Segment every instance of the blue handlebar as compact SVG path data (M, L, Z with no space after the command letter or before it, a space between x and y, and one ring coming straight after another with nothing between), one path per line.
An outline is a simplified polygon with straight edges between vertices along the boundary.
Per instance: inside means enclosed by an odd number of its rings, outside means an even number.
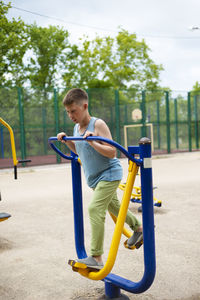
M134 158L126 149L116 142L112 140L103 137L95 136L90 136L86 138L80 137L69 136L65 137L64 135L63 140L68 141L83 141L87 140L96 141L100 141L105 142L113 146L118 149L129 159L134 162L138 165L142 165L142 161L143 160ZM57 137L50 137L48 140L49 144L55 152L56 152L62 157L66 159L71 160L75 158L72 156L68 156L61 152L53 143L54 141L58 141Z

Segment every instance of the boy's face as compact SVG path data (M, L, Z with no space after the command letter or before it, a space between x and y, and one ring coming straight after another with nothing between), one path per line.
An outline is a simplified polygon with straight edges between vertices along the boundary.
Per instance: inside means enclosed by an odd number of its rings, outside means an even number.
M80 104L73 103L69 105L65 106L65 108L70 119L75 123L80 123L83 119L87 110L88 104L85 102L84 102Z

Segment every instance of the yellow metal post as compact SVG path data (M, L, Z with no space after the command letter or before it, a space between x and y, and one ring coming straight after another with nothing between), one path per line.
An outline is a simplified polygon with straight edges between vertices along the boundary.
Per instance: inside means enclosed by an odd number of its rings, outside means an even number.
M126 217L129 204L135 178L139 168L134 162L130 161L129 162L129 166L127 182L124 192L121 204L120 210L118 215L116 224L113 236L111 243L109 252L108 257L106 263L102 269L100 271L96 272L86 269L78 269L78 272L82 275L90 279L95 280L101 280L107 276L111 271L114 265L116 258L120 241L123 230Z
M17 166L18 162L16 155L15 143L13 131L9 124L5 122L2 118L0 118L0 122L8 129L10 134L11 146L12 152L13 162L14 166Z

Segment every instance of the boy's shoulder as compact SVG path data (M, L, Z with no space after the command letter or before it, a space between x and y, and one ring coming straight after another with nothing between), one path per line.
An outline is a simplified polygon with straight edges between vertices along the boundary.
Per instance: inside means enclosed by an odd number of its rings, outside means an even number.
M102 134L103 136L106 132L110 131L108 126L105 121L101 119L97 119L95 123L95 129L98 133L99 131L100 136Z
M100 127L101 127L106 125L105 121L99 118L96 118L95 122L95 126Z

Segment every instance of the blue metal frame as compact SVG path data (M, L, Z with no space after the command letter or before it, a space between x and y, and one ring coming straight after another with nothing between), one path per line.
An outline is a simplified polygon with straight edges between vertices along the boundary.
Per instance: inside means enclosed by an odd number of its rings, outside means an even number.
M106 142L114 146L118 149L129 159L133 161L141 167L141 181L142 203L143 227L144 251L144 274L142 279L138 282L133 282L117 275L111 273L102 280L105 282L105 292L108 299L112 299L120 295L120 289L122 289L135 294L144 292L150 287L153 282L155 276L156 270L155 245L154 228L153 194L153 192L151 158L151 143L149 139L143 138L140 140L139 147L129 147L127 152L122 146L115 142L101 137L88 137L87 140L96 140ZM53 142L58 140L56 137L50 137L49 142L50 146L59 154L63 157L71 160L72 168L72 181L73 187L74 209L75 240L77 254L78 258L83 258L87 256L84 245L83 215L82 208L82 194L80 166L77 156L73 153L69 156L64 155L60 150L56 148ZM64 137L65 140L86 140L82 138ZM138 159L134 158L134 154L139 154L140 158Z
M77 155L72 152L71 153L72 160L71 158L72 179L73 201L74 221L75 242L76 251L79 258L83 258L87 257L84 244L84 229L83 214L82 193L81 167L79 161L78 163Z
M96 136L86 137L88 138L70 136L66 137L67 136L63 137L63 140L68 141L80 141L89 140L105 142L109 144L110 144L118 149L128 158L134 162L138 165L140 165L142 164L142 160L140 159L135 159L133 155L132 155L124 148L119 144L112 140L110 140L106 138ZM57 141L57 137L50 137L49 140L48 139L50 145L56 153L57 152L62 157L66 159L72 160L74 158L71 156L67 156L60 151L52 142L55 141Z

